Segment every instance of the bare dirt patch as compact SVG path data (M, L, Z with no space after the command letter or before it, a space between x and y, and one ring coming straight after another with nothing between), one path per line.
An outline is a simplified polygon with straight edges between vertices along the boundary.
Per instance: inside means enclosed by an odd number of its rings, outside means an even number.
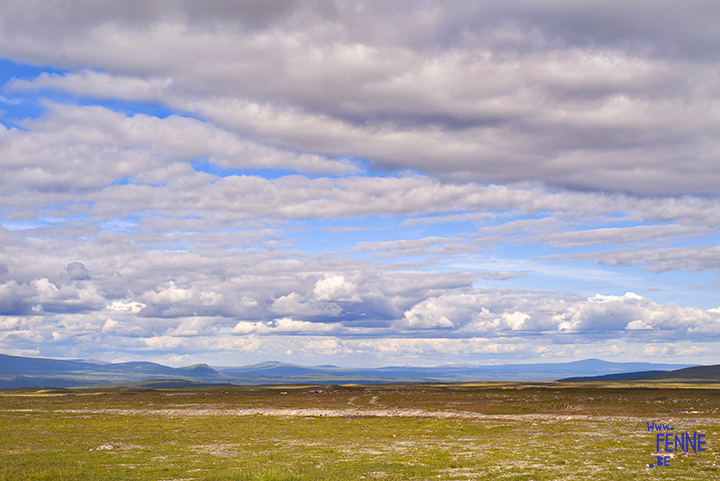
M257 408L239 409L188 408L184 409L71 409L54 410L57 413L88 414L137 415L150 415L176 417L191 416L258 416L292 417L334 417L357 418L377 417L388 418L405 418L409 417L439 419L468 419L508 421L543 421L547 422L558 421L613 422L638 422L646 420L647 416L588 415L574 414L486 414L464 411L447 411L412 409L324 409L320 408L300 409ZM695 424L700 423L712 425L720 424L720 419L688 416ZM682 420L681 416L675 416L676 420Z

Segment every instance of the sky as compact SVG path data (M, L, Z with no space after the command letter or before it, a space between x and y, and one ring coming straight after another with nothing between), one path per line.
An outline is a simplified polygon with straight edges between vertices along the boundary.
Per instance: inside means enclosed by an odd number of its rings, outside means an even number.
M271 360L311 365L366 366L563 362L583 359L720 364L720 10L717 0L500 1L184 0L5 0L0 9L0 353L22 356L232 366Z

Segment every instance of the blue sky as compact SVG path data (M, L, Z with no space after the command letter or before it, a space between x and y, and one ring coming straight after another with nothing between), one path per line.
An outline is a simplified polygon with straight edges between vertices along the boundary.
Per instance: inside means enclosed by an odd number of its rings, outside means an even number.
M282 1L259 5L207 1L199 11L194 2L71 2L54 0L39 8L13 0L0 7L0 202L0 352L27 356L239 365L269 360L349 366L471 364L589 359L717 364L720 334L720 167L718 7L712 2L696 1L677 10L673 2L610 3L514 0L501 5L472 2L344 2Z

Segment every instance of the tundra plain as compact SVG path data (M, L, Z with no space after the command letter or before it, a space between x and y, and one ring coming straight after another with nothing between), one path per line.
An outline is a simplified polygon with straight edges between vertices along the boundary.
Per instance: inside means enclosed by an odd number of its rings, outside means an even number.
M521 480L685 480L720 479L720 413L720 384L684 382L497 383L354 385L221 386L180 388L108 388L86 389L24 388L0 390L0 479L5 480L307 480L469 480L486 479ZM706 452L669 453L670 466L648 467L656 462L656 436L646 428L651 422L671 424L676 432L705 433Z

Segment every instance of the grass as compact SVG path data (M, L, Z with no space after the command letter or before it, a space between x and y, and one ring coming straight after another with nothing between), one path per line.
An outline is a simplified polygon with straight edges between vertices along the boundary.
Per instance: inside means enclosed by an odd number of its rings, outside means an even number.
M356 387L308 386L90 390L22 389L0 391L0 480L284 480L461 480L484 479L523 480L580 480L719 479L717 442L720 438L720 390L705 386L684 384L682 388L666 385L485 383L481 384L424 384ZM648 421L671 422L678 432L706 432L707 452L674 456L669 467L649 469L648 464L653 463L654 435L645 428Z

